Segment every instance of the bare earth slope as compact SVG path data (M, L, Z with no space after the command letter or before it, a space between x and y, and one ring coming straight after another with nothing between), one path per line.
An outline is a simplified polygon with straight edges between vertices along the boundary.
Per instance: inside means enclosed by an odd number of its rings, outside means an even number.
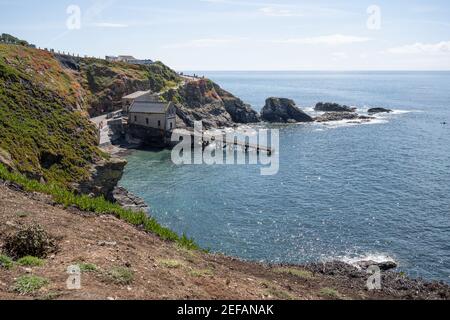
M34 298L51 299L345 299L450 298L450 289L441 284L421 284L393 274L395 281L381 291L369 291L365 289L365 279L356 272L331 265L316 266L281 268L246 262L227 257L182 249L175 245L161 240L111 216L100 216L52 205L51 199L40 194L29 194L0 183L0 244L6 236L25 226L38 223L59 240L60 252L45 260L45 265L40 267L24 267L16 264L10 269L0 268L0 299L30 299ZM22 296L12 290L16 279L28 273L49 279L49 284L33 294ZM66 288L67 267L76 263L95 264L97 271L82 273L82 290L71 291ZM126 268L134 273L132 282L120 284L107 273L117 267Z

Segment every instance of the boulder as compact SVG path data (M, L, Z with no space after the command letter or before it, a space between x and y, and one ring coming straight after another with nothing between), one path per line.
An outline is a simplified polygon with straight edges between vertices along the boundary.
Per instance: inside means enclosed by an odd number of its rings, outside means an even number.
M377 262L369 260L365 260L367 261L359 261L355 263L356 266L364 270L365 270L372 266L376 266L377 267L381 269L379 270L385 271L397 268L397 263L393 261L387 261Z
M345 105L341 105L336 103L325 103L319 102L315 107L315 111L322 112L355 112L356 110L356 108L352 108Z
M370 114L383 113L389 113L393 112L393 110L382 108L372 108L368 110L369 115Z
M293 100L282 98L276 98L272 97L267 99L264 107L261 113L262 120L273 123L286 123L309 122L314 122L313 118L298 108Z

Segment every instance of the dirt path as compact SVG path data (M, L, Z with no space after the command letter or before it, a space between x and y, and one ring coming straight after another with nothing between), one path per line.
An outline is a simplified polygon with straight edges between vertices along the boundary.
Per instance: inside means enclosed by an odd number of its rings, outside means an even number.
M30 195L11 189L0 183L0 244L7 234L14 233L22 227L34 223L38 223L59 240L60 250L57 254L46 259L44 267L24 267L16 265L9 270L0 267L0 299L35 298L58 299L329 299L398 298L396 296L381 292L370 292L365 289L365 283L360 279L340 278L330 275L311 273L300 268L276 269L264 265L240 261L232 258L187 250L161 240L111 216L98 216L73 209L64 210L60 207L50 205L51 201L48 197L37 194ZM22 296L11 290L17 278L23 275L36 275L48 279L50 283L36 293ZM81 290L68 290L66 286L67 274L67 266L81 263L95 265L96 271L81 274ZM128 283L119 283L111 275L110 271L118 267L129 270L134 274Z

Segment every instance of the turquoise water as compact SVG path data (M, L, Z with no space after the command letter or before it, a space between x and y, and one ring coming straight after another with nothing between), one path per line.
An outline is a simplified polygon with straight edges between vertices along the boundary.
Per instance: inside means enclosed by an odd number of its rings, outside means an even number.
M356 125L337 123L328 126L316 124L280 126L280 172L274 176L260 176L259 166L176 166L170 162L170 151L152 152L140 151L132 154L121 184L146 200L151 207L151 214L164 224L180 233L184 232L195 238L200 245L216 251L257 261L298 263L334 259L346 259L369 256L373 258L391 257L400 263L401 269L414 277L450 281L450 124L443 125L443 121L450 123L450 73L416 73L412 72L344 73L309 72L304 73L242 72L210 72L203 73L259 110L268 96L278 96L291 98L307 111L318 101L330 101L357 106L362 113L369 107L385 107L397 110L393 114L380 116L372 124Z

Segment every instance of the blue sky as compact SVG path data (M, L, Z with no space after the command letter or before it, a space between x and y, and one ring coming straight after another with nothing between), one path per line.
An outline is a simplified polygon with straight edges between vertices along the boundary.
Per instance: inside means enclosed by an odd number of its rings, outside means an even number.
M450 2L446 0L421 1L417 0L333 0L300 1L288 0L157 0L152 1L134 0L76 0L64 1L0 0L0 32L10 33L42 47L96 56L128 54L138 57L160 60L178 70L450 70ZM80 9L80 28L67 28L67 20L73 18L78 22L78 14L66 11L73 4Z

